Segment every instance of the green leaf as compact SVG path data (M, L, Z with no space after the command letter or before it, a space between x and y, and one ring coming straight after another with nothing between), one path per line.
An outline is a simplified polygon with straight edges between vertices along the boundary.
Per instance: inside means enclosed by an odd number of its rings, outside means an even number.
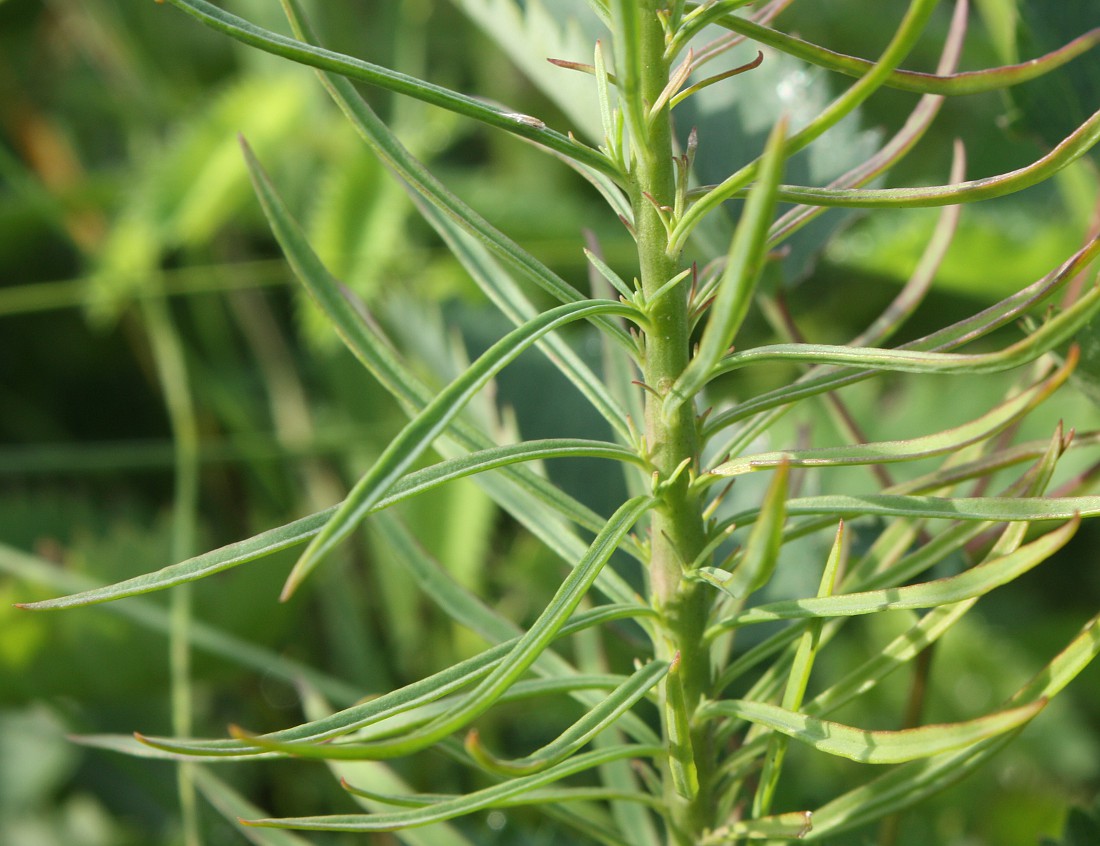
M890 74L913 48L923 31L936 4L936 0L911 0L905 16L878 62L864 73L857 82L799 131L787 139L786 152L789 157L803 149L851 113L886 82ZM744 190L751 181L758 178L760 163L758 159L723 180L719 185L707 188L704 193L685 213L677 223L670 237L669 250L674 251L682 248L688 236L703 218L727 200Z
M664 709L668 764L674 789L682 797L691 801L698 795L700 786L691 733L691 718L688 713L680 669L680 654L677 652L666 681Z
M708 472L717 476L733 476L786 464L802 467L874 464L907 461L956 451L967 445L987 439L1020 419L1054 392L1070 374L1072 366L1062 368L1055 374L964 425L930 435L903 440L868 443L829 448L780 451L741 456L717 466Z
M750 721L782 733L823 752L863 763L886 764L905 762L963 748L1018 727L1030 720L1045 706L1046 700L1041 700L960 723L930 725L897 731L868 731L790 711L768 703L737 700L725 700L706 704L700 710L700 717L729 716Z
M777 189L780 200L811 205L848 208L927 208L982 201L1010 195L1045 181L1090 151L1100 140L1100 111L1097 111L1053 148L1051 152L1025 167L1000 175L948 185L878 189L841 189L783 185ZM737 196L745 192L740 185L728 195Z
M417 195L479 241L505 263L561 302L573 302L583 299L581 293L494 227L440 183L401 143L389 128L381 121L348 80L330 74L321 76L321 80L337 105L373 152ZM317 40L296 0L282 0L284 9L295 31L306 41ZM596 322L619 339L625 346L631 347L630 337L614 322L597 318Z
M938 755L928 760L909 763L852 790L826 804L815 812L815 831L808 839L812 840L837 834L912 805L944 789L972 772L1000 750L1015 737L1018 731L1013 731L959 752ZM1028 703L1039 704L1053 698L1092 661L1100 650L1100 614L1087 622L1074 640L1010 700L1010 704Z
M342 786L351 781L378 791L397 793L406 793L411 789L388 765L373 761L343 762L327 762L328 768ZM459 831L447 823L438 823L429 827L407 830L396 835L396 839L407 846L474 846ZM307 687L302 696L303 711L310 720L322 719L331 713L328 703ZM353 800L366 810L376 810L381 806L369 799L352 795Z
M658 684L669 670L669 662L651 661L602 698L599 703L558 737L535 752L518 759L504 760L491 755L480 743L476 729L467 736L466 749L481 766L492 772L505 775L524 775L543 770L560 762L584 746L598 734L619 722L623 714Z
M615 173L614 166L599 152L547 127L543 122L528 116L488 106L482 101L368 62L298 41L264 29L202 0L167 0L173 5L210 27L250 46L320 70L338 74L421 100L471 118L543 145L605 172Z
M191 623L187 638L192 647L261 673L266 676L293 684L304 680L341 704L355 702L361 694L357 687L282 654L261 647L202 621L196 620ZM4 545L0 543L0 571L29 584L44 585L55 591L75 591L74 596L91 596L110 589L96 586L93 580L79 573ZM170 628L168 609L147 600L135 599L129 602L108 606L105 610L131 622L145 630L167 635ZM39 607L39 603L25 603L16 607ZM45 600L46 606L66 600Z
M958 575L920 584L824 597L781 601L756 607L716 624L714 631L774 620L863 615L882 611L933 607L958 602L982 595L1013 580L1044 561L1069 541L1079 525L1079 517L1074 517L1071 521L1018 550L989 560Z
M795 651L781 705L786 710L795 712L801 709L812 669L821 641L821 633L823 620L812 620L802 633ZM775 733L770 739L752 809L752 816L758 818L770 812L784 761L787 747L787 737ZM847 562L847 539L843 522L838 527L833 546L823 572L818 591L818 597L826 597L833 593L838 573Z
M263 748L264 743L281 751L294 751L296 744L304 752L310 747L317 751L315 741L341 734L436 699L485 676L478 685L444 713L427 724L398 738L357 745L348 754L361 759L393 758L429 747L466 725L490 707L524 674L563 630L568 619L622 539L636 521L654 503L652 497L638 497L627 502L612 516L604 530L594 540L585 557L566 578L553 598L528 631L514 641L499 645L423 680L336 715L323 725L307 725L261 737L249 738L253 743L165 741L150 741L165 749L203 754L236 754L249 746Z
M142 594L197 580L299 544L317 535L336 512L338 507L334 506L280 527L200 555L182 562L108 586L94 588L64 597L17 605L28 610L49 610L84 606ZM372 511L379 511L450 481L520 462L559 457L601 457L640 463L638 456L624 447L601 442L570 439L521 442L454 458L404 476L373 506Z
M720 827L704 837L700 842L701 846L717 846L721 844L736 844L746 839L753 840L803 840L813 828L813 813L808 811L802 812L791 812L773 816L742 820Z
M1096 286L1069 307L1053 317L1023 339L997 352L967 354L930 352L906 349L851 348L843 346L819 344L782 344L768 345L728 355L711 373L712 378L750 364L790 360L843 365L882 371L953 374L957 373L978 374L999 372L1017 367L1068 341L1087 323L1100 307L1100 286Z
M521 639L517 636L421 680L344 709L324 718L248 739L178 739L139 735L141 742L157 749L178 754L233 758L237 756L265 754L271 746L296 744L295 748L310 749L319 743L369 727L443 698L482 678L502 661ZM627 619L646 613L645 609L608 605L577 614L559 630L556 637L564 637L589 627L620 619ZM260 742L269 743L268 747L258 746Z
M510 333L491 347L460 376L441 392L392 440L372 467L353 488L335 514L305 550L288 578L283 591L283 599L287 598L330 550L350 533L400 476L432 443L475 393L503 368L540 337L561 326L595 314L632 314L633 308L611 301L591 301L560 306L542 314Z
M1003 89L1043 75L1069 62L1100 44L1100 29L1093 29L1056 50L1043 56L1018 64L984 70L947 74L929 74L895 69L887 75L885 85L900 90L941 95L963 95ZM719 21L720 25L788 54L824 68L855 77L862 77L874 67L870 61L841 54L733 15L727 15Z
M1100 253L1100 238L1094 238L1059 267L1042 278L983 311L899 348L903 350L939 351L951 349L981 337L1018 319L1031 309L1047 301L1090 265ZM758 395L712 417L704 427L704 436L708 437L733 423L774 408L779 407L868 378L870 374L846 371L828 373L812 372L790 385Z
M1100 496L1089 496L1050 498L1028 497L945 497L873 494L869 495L831 495L791 499L787 504L788 515L828 515L836 517L876 516L892 516L965 520L1010 521L1067 520L1075 516L1088 517L1100 515ZM759 511L755 509L734 514L727 522L745 526L754 520Z
M245 824L267 827L356 832L393 831L463 816L524 794L571 775L617 760L660 756L663 751L660 747L644 746L619 746L575 756L563 763L537 774L520 777L453 799L410 810L368 815L336 815L330 816L248 820Z
M476 632L490 642L511 640L522 634L521 629L464 587L456 582L452 575L420 547L407 528L391 515L380 515L370 522L370 527L381 536L423 593L435 602L452 619ZM551 650L546 650L533 665L534 673L577 685L567 693L590 708L603 701L603 694L594 694L576 681L579 677L575 666ZM652 742L653 734L640 719L625 713L620 719L620 726L639 742Z
M728 575L712 568L699 568L697 573L703 580L715 585L734 599L743 600L769 582L774 572L782 546L788 496L789 466L782 462L776 470L761 503L759 518L754 523L739 562L733 571Z

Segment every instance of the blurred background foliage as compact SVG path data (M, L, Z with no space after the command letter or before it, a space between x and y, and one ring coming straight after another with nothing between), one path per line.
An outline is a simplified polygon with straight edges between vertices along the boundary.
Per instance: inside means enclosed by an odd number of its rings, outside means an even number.
M237 46L162 5L128 0L2 0L0 18L0 843L22 846L170 845L179 839L173 768L72 745L73 733L169 732L165 597L55 615L30 615L10 605L163 567L173 556L174 447L155 350L167 332L182 351L199 439L200 485L194 551L234 541L336 501L397 429L400 412L350 358L293 285L251 195L235 135L247 135L334 272L356 291L438 385L501 331L502 323L323 95L310 71ZM365 531L305 594L282 606L275 599L290 559L272 558L195 585L196 733L220 735L228 721L263 730L292 723L302 707L293 682L308 665L311 685L338 706L432 670L479 646L476 636L456 630L418 594L380 533ZM898 845L1031 846L1044 836L1067 845L1092 843L1088 816L1100 779L1100 678L1093 667L984 774L902 820ZM369 99L453 190L578 286L585 282L581 232L589 230L613 266L629 261L628 237L580 179L526 147L424 106L371 90ZM1096 607L1100 592L1096 529L1086 527L1059 560L991 598L935 655L928 719L954 719L989 709L1041 665ZM1097 223L1096 153L1046 186L967 211L936 290L909 332L947 323L1035 280L1067 257ZM570 124L461 11L480 4L435 0L314 4L332 47L491 98L560 127ZM1100 105L1100 55L1096 51L1018 92L950 100L931 134L889 178L890 185L944 182L954 137L966 140L972 178L1010 170L1032 160ZM909 275L935 223L934 211L845 216L806 252L785 286L806 333L828 342L852 336ZM461 482L417 501L399 514L425 549L518 622L529 621L560 576L559 562L505 519L474 485ZM1038 55L1100 24L1095 0L981 0L962 64L973 69ZM529 437L605 435L584 404L540 357L528 355L507 371L476 412L497 427ZM853 394L873 437L905 437L969 418L1003 391L1005 382L987 378L965 384L891 377ZM792 6L782 27L845 53L876 56L894 22L879 0L824 0ZM218 770L252 800L286 815L337 812L350 807L323 767L287 763ZM831 172L909 114L914 96L887 92L807 167L807 178ZM751 110L777 98L775 77L746 75L738 104L700 101L691 121L730 122L730 138L754 150ZM792 748L800 802L812 808L861 775L850 765ZM1095 374L1082 392L1062 392L1020 437L1048 437L1059 417L1081 430L1097 426ZM555 479L605 514L621 495L622 479L577 462L548 469ZM469 821L477 843L563 843L519 811ZM860 624L819 659L826 678L866 652L861 635L892 622L875 618ZM868 726L900 715L908 690L900 679L847 719ZM527 749L550 731L534 714L512 724L503 713L495 742ZM421 788L460 778L444 760L415 758L396 769ZM785 97L819 100L846 83L821 71L794 67L800 87ZM283 31L277 3L235 0L235 12ZM908 68L932 68L949 11L947 5ZM242 835L213 811L204 811L208 844L243 843ZM578 347L598 358L597 341L577 332ZM825 416L800 424L831 432ZM872 842L864 831L842 843Z

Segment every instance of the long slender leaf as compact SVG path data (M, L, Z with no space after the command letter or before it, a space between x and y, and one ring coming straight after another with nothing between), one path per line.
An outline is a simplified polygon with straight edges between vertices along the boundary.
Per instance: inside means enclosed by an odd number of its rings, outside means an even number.
M576 756L561 764L537 774L520 777L455 799L405 811L367 815L342 815L272 819L248 820L245 824L267 827L356 832L392 831L455 818L493 805L572 775L612 761L633 758L656 757L662 753L661 747L643 746L620 746Z
M337 702L348 704L357 700L361 692L353 685L285 655L269 650L202 621L194 620L187 636L192 647L290 684L306 681ZM106 589L96 585L94 580L69 568L64 568L0 543L0 571L26 583L46 586L55 591L74 591L76 595L92 595ZM147 600L135 599L130 602L107 606L104 610L149 631L167 635L170 627L167 609ZM36 603L25 603L15 607L33 607Z
M371 149L403 182L407 187L465 231L480 241L501 260L561 302L573 302L584 298L580 293L533 256L490 224L485 219L446 188L405 148L389 128L381 121L348 80L332 74L321 74L321 80L335 102ZM296 33L305 41L317 41L298 0L282 0L283 7ZM596 322L626 346L632 345L629 336L612 322L597 317Z
M371 522L371 528L384 539L417 583L419 589L453 619L492 642L510 640L523 634L521 629L460 584L419 546L405 526L392 516L382 515ZM602 694L594 693L578 682L580 675L572 664L552 650L545 650L533 666L534 672L565 684L574 683L575 687L567 693L590 708L595 707L603 698ZM647 743L656 741L653 732L640 719L631 714L622 714L619 726L638 742Z
M1045 55L1022 63L977 71L933 74L894 69L887 77L885 85L895 89L919 93L951 96L992 91L1010 87L1042 76L1100 45L1100 27L1087 32L1058 49ZM866 60L837 53L735 15L727 15L717 22L722 26L756 41L821 67L855 77L863 77L874 65Z
M823 620L812 620L802 633L795 651L780 707L792 712L800 711L818 650L821 645L821 635ZM786 754L788 738L781 734L773 734L769 741L769 746L753 803L752 817L758 818L766 815L770 812ZM839 571L846 562L848 545L843 522L838 528L829 557L824 568L818 591L818 598L832 595Z
M442 698L482 678L502 661L521 641L516 637L425 678L399 689L349 707L321 719L253 738L278 744L296 743L305 746L345 735ZM142 742L157 749L180 754L219 757L262 754L268 751L256 743L238 739L220 739L214 740L165 738L140 735ZM564 637L588 627L620 619L635 617L640 613L640 609L617 606L602 606L592 610L579 613L557 632L557 637Z
M911 0L906 13L889 44L877 63L843 94L836 99L807 125L787 139L786 150L789 157L803 149L852 112L885 83L891 73L905 58L917 42L936 4L936 0ZM705 216L746 187L759 174L760 160L758 159L734 173L717 186L708 187L703 195L684 213L671 232L669 251L681 249L692 231Z
M63 597L16 605L29 610L49 610L84 606L142 594L196 580L269 555L304 542L317 535L338 510L334 506L282 526L167 567L108 586L98 587ZM594 441L559 439L524 443L494 448L448 460L402 477L370 510L379 511L452 480L521 462L558 457L600 457L642 463L635 453L617 445Z
M372 469L353 489L332 519L310 543L289 576L282 597L287 598L328 551L350 533L365 514L387 489L446 428L469 399L501 369L534 342L560 326L588 316L616 314L626 316L635 313L631 307L610 301L584 301L564 305L536 317L495 344L449 386L428 403L389 445ZM264 210L284 247L291 247L298 259L308 261L313 254L300 243L300 233L259 164L245 145L246 160ZM315 287L324 286L331 278L325 274L311 276ZM330 289L319 293L328 301L339 300L340 293Z
M960 752L939 755L928 760L906 764L829 802L815 812L815 831L806 838L812 840L837 834L917 803L949 786L967 775L994 755L1016 736L1019 731L1012 731ZM1045 702L1054 697L1100 653L1100 614L1090 620L1063 651L1010 700L1010 704Z
M947 185L920 187L871 189L847 188L824 188L783 185L777 189L778 197L784 201L819 206L853 208L925 208L976 202L1004 196L1024 190L1048 179L1083 156L1100 142L1100 112L1099 110L1046 155L1029 165L1004 174Z
M883 371L952 374L985 374L1012 369L1036 358L1070 339L1085 326L1100 307L1100 284L1078 300L1074 305L1050 319L1044 325L1021 340L997 352L971 354L928 352L918 350L859 348L818 344L774 344L730 354L712 372L712 377L752 364L780 361L806 361L822 364L836 364Z
M430 103L522 137L579 160L601 171L614 174L615 167L599 152L547 127L543 122L533 118L492 107L477 99L378 65L298 41L264 29L202 0L166 0L209 27L248 45L302 64L364 82Z
M1075 518L1062 526L1014 552L993 559L957 575L925 583L858 593L794 600L786 600L755 607L718 624L716 630L775 620L859 615L889 610L932 607L958 602L982 595L1018 577L1045 560L1069 541L1079 525L1079 518Z
M1090 265L1100 253L1100 237L1093 239L1058 268L1032 284L979 313L898 348L903 350L940 351L952 349L996 330L1019 318L1030 309L1045 302ZM787 386L761 394L713 416L704 427L704 436L708 437L730 424L774 408L782 406L868 378L872 374L841 370L807 377Z
M399 713L425 701L429 701L465 685L479 676L485 676L475 688L451 709L426 725L399 738L357 745L356 758L375 759L399 757L429 747L470 722L494 704L538 658L558 634L595 579L597 574L616 549L621 538L653 503L652 497L639 497L626 502L608 522L607 527L593 542L585 558L568 575L551 601L526 633L514 641L491 649L420 682L381 697L365 706L350 709L332 720L336 726L303 727L253 739L255 744L278 744L278 751L290 751L287 747L305 735L310 742L364 725L364 714L370 714L369 721L377 721L388 707L391 713ZM215 753L228 749L237 752L241 747L214 742L200 747ZM185 750L178 742L157 744L165 748Z
M446 388L391 441L371 469L353 488L336 513L309 545L296 564L284 587L283 598L288 597L329 551L349 534L407 468L426 450L475 393L538 338L559 327L594 314L632 314L634 309L612 301L591 301L560 306L542 314L510 333L491 347Z
M466 749L478 763L490 771L505 775L523 775L540 771L560 762L581 748L601 732L619 722L621 716L664 678L669 670L669 662L651 661L637 671L614 690L609 693L593 708L554 740L530 755L518 759L504 760L491 755L481 744L476 731L469 733L466 742Z
M890 463L913 460L953 452L965 446L988 438L1017 421L1052 394L1068 377L1072 369L1071 361L1070 366L1061 368L1057 373L966 424L930 435L903 440L866 443L840 447L769 452L743 456L721 464L708 472L717 476L735 476L784 464L802 467Z
M1038 714L1046 704L1046 699L1036 701L965 722L931 725L896 731L868 731L790 711L768 703L739 700L726 700L707 704L700 709L700 717L731 716L759 724L827 753L865 763L876 764L901 763L960 749L1021 726Z

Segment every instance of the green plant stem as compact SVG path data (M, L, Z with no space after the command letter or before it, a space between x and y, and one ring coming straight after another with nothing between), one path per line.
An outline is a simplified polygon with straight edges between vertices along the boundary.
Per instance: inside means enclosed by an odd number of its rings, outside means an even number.
M694 560L706 542L699 500L689 487L690 475L698 469L698 435L692 403L686 401L667 417L663 409L664 397L689 363L690 329L686 286L680 286L654 302L648 314L643 371L646 386L645 433L651 461L663 490L651 523L650 591L653 603L661 614L663 642L656 645L660 657L670 661L679 653L678 677L684 697L670 697L667 706L687 711L676 715L665 709L666 720L688 724L703 691L709 688L709 661L703 641L707 597L697 584L682 579L683 569ZM635 155L632 194L642 290L648 299L680 271L679 255L668 253L668 233L655 205L673 207L676 183L671 128L667 107L646 121L646 135L633 138ZM655 103L668 81L669 67L663 56L665 45L655 0L642 0L637 10L639 35L633 69L639 80L639 94L642 106ZM700 786L694 797L683 797L672 784L681 780L666 772L671 844L695 843L709 824L708 768L699 758L703 738L693 737L690 742ZM618 47L617 52L629 55L631 51Z
M173 435L175 463L171 559L182 560L193 554L195 545L198 497L199 438L193 399L189 388L186 363L181 341L163 297L155 296L142 301L142 312ZM192 619L192 587L187 583L173 592L170 613L169 651L172 727L176 736L187 737L193 733L190 634ZM181 763L178 767L178 789L185 846L201 846L193 763Z

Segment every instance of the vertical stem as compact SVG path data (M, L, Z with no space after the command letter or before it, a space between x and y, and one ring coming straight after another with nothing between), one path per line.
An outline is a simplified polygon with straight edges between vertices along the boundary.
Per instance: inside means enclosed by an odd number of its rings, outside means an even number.
M679 737L672 720L690 725L693 713L710 680L709 657L702 641L708 605L706 595L681 576L706 543L699 499L690 487L690 481L699 464L699 441L693 404L684 402L670 417L663 413L663 398L689 361L691 336L686 286L680 286L652 304L645 340L644 381L652 390L646 393L645 432L651 460L662 484L663 496L651 522L650 592L652 602L662 615L663 641L656 646L666 660L679 655L676 678L680 688L665 700L666 737ZM632 120L634 154L632 195L642 291L649 296L680 271L680 256L668 253L668 234L657 206L673 208L676 187L671 121L666 108L640 126ZM625 110L636 115L657 100L668 81L669 66L664 57L665 39L658 15L660 0L623 0L615 6L633 5L634 9L621 11L620 19L634 28L620 27L619 32L634 43L616 45L620 77L635 81L640 104L624 103ZM698 776L698 789L694 796L683 796L683 781L666 772L666 799L669 805L670 843L695 844L704 829L713 825L710 814L707 744L702 736L689 735L690 747L671 751L670 770L682 764L685 754Z
M198 495L198 430L182 345L163 298L155 295L142 302L142 311L173 435L175 474L171 558L181 562L194 553ZM184 584L173 591L170 613L169 653L172 725L174 734L185 737L192 735L192 706L190 632L192 613L191 585ZM178 766L178 789L185 846L201 846L197 801L193 777L193 764L181 762Z

